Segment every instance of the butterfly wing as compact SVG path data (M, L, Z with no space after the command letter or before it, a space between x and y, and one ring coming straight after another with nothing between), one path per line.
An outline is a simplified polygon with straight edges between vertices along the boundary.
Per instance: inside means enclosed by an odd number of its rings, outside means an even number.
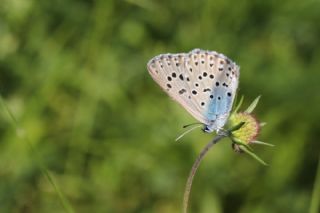
M202 123L206 123L205 115L201 113L201 109L199 105L195 100L192 94L191 79L186 71L186 57L189 57L184 53L179 54L163 54L155 57L149 61L147 67L149 72L152 77L167 94L180 104L195 118Z
M199 61L200 59L199 66L200 73L202 70L202 81L205 86L212 89L208 98L208 94L204 94L207 99L205 103L205 107L204 112L207 119L209 123L208 127L210 130L214 130L222 128L225 124L231 111L234 98L235 97L239 79L239 66L238 66L224 55L213 51L195 50L196 54ZM204 70L209 73L209 78L205 77Z
M188 53L174 54L166 54L157 56L150 60L147 67L152 77L166 93L179 103L192 115L199 121L215 129L222 127L225 123L230 112L237 88L239 75L239 67L233 62L225 56L214 51L207 51L196 49Z

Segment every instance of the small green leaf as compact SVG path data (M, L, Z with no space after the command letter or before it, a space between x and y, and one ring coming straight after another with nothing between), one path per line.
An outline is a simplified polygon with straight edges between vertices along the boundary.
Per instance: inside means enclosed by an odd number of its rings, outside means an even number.
M233 112L236 113L237 113L237 112L241 106L243 102L244 98L244 96L242 95L239 102L235 108Z
M268 166L268 164L266 163L254 153L246 148L246 147L241 145L239 146L241 150L248 154L256 160L265 166Z
M243 146L247 148L249 150L253 151L253 150L249 145L237 138L233 137L231 137L231 139L234 143L240 145L238 146Z
M231 132L239 130L245 123L246 122L240 122L240 123L236 125L233 127L231 127L229 131Z
M262 122L258 125L261 127L265 126L266 125L268 124L266 122Z
M256 144L263 145L267 146L274 147L275 145L269 143L258 141L251 141L251 143Z
M250 105L245 111L245 113L248 113L249 114L254 110L258 103L261 96L259 95Z

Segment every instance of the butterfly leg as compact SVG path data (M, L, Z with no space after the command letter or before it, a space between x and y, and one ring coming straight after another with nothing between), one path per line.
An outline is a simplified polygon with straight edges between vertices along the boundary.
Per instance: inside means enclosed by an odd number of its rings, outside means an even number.
M230 134L228 131L222 128L218 128L216 131L217 135L220 135L228 137Z

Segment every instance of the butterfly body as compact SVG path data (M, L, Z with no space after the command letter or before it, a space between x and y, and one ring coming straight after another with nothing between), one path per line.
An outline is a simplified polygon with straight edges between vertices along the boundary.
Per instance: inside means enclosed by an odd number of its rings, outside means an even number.
M239 73L239 67L227 57L214 51L207 51L199 49L195 49L187 53L169 54L161 54L151 59L148 63L147 67L149 72L152 77L160 86L165 92L181 105L194 117L199 121L205 125L204 130L206 132L218 131L224 126L230 113L238 85Z

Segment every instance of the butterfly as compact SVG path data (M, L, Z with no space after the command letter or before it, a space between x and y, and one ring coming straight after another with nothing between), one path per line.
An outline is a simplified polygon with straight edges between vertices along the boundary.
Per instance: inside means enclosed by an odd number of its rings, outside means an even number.
M208 133L221 130L226 123L228 119L236 93L239 81L240 67L234 62L224 55L213 51L208 51L199 49L195 49L187 53L167 54L162 54L154 57L147 63L147 68L151 76L158 85L171 97L183 107L196 119L204 125L203 131Z

